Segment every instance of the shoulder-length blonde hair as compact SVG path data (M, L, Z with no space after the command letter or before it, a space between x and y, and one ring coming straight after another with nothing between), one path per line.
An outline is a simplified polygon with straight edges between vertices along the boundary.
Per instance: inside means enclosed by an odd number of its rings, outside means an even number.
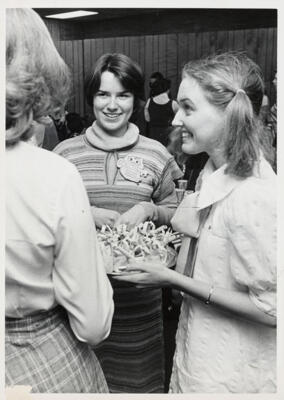
M47 28L37 13L30 9L25 8L6 9L6 145L14 144L20 140L27 140L31 134L30 126L33 120L40 122L41 118L49 114L55 108L64 106L67 102L70 91L70 74L68 68L58 53L55 47Z
M190 62L185 65L183 71L183 77L189 76L195 79L204 91L206 98L210 103L226 112L225 131L225 155L227 162L226 172L241 177L246 177L252 175L255 162L259 159L260 151L262 146L263 126L260 121L259 114L262 102L264 90L264 84L261 69L252 60L243 53L228 52L200 60Z

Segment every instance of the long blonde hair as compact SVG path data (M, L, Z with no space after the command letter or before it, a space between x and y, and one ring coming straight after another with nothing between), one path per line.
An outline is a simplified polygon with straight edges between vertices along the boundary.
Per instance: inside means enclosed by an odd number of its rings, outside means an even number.
M31 134L30 128L33 120L40 122L41 118L49 114L55 108L64 106L67 102L70 91L70 74L68 68L58 53L47 29L44 23L35 11L27 8L11 8L6 10L6 132L6 144L9 145L15 143L20 140L26 140Z

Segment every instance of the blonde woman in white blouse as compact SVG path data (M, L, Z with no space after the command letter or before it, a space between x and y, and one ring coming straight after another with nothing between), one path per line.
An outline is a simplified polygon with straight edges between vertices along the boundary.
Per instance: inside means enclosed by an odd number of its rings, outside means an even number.
M6 385L30 385L33 392L107 392L108 388L97 358L89 346L103 341L109 334L112 320L113 310L112 290L102 263L94 225L86 192L79 174L74 166L59 156L25 142L33 132L32 126L33 120L38 122L54 108L68 99L69 87L69 74L66 66L56 50L44 23L33 10L19 9L7 9L6 78L6 202L6 299L5 303L6 325L5 347Z
M206 151L210 157L198 181L195 193L186 197L179 207L172 221L173 228L185 234L176 271L157 266L132 263L131 274L116 278L135 283L140 287L149 286L168 286L183 292L183 300L176 339L176 346L170 388L171 393L187 393L191 392L212 393L230 392L235 393L276 392L276 184L276 176L268 162L264 159L259 140L262 128L258 116L261 105L264 87L261 72L258 66L244 55L226 53L209 59L190 62L184 67L178 98L180 108L172 124L181 127L183 152L190 154Z

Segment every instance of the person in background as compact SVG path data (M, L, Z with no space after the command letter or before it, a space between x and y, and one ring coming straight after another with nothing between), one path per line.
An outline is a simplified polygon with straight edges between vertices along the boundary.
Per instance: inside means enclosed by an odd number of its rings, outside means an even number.
M266 91L265 90L263 97L262 103L260 111L260 117L264 125L266 125L268 121L268 116L270 108L270 103L269 98L267 95Z
M55 107L63 106L69 95L70 75L67 67L57 52L45 24L33 10L26 8L7 8L6 13L6 136L5 174L6 209L5 316L5 374L7 386L27 385L32 387L32 392L80 393L109 392L100 364L89 345L96 345L107 337L110 331L113 309L112 289L105 272L102 261L87 195L79 173L73 165L54 153L26 143L34 132L33 125L40 124Z
M187 190L195 190L195 186L199 175L203 169L209 157L206 152L202 152L198 154L187 154L182 151L182 131L180 127L173 127L169 133L168 138L168 144L167 148L170 153L174 156L176 161L183 173L183 179L187 180Z
M145 100L140 100L137 104L136 110L133 113L129 121L137 126L139 130L139 134L145 136L147 136L147 122L146 122L144 114Z
M156 225L169 224L177 205L174 181L182 175L174 159L160 143L139 134L138 127L129 121L137 106L144 97L144 79L140 66L125 55L116 53L102 55L96 62L91 78L87 82L85 91L88 104L92 106L96 119L92 126L87 129L85 134L63 142L58 145L54 152L63 156L77 167L84 181L93 211L94 220L98 229L104 225L112 226L123 224L130 228L151 219ZM110 336L96 349L111 392L116 393L164 393L164 358L161 293L160 289L139 290L131 285L115 282L110 275L114 291L115 311Z
M125 281L140 287L171 287L183 293L183 300L176 338L176 346L169 393L276 393L276 284L277 280L276 259L277 228L276 217L276 176L271 166L263 156L260 138L263 127L259 115L263 95L264 85L261 70L255 63L243 54L225 53L202 60L192 61L185 65L178 94L180 108L172 124L182 129L182 149L185 153L195 154L205 150L210 157L197 183L196 192L185 197L172 220L172 228L184 234L176 270L167 269L162 266L136 262L128 269L129 273L115 278L120 281Z
M51 118L57 131L57 135L60 142L70 138L70 134L67 129L66 122L66 115L69 113L64 109L66 108L58 107L54 110L53 110L49 117Z
M51 118L47 116L41 118L41 123L33 121L32 126L33 133L28 142L42 148L49 150L53 150L59 142L56 129L53 122Z
M44 137L42 145L42 148L52 151L56 146L59 142L59 141L56 128L52 119L48 116L46 116L41 120L45 127Z
M145 119L148 123L148 137L159 141L166 146L168 139L167 135L167 131L170 126L175 114L178 109L178 105L176 101L170 99L169 94L170 85L170 81L164 78L155 81L152 86L151 92L152 96L146 103L144 113L145 111Z
M45 128L44 124L40 123L36 122L38 121L33 121L30 128L32 132L32 133L30 137L26 142L36 146L38 147L42 147L43 142L45 133Z
M265 128L262 133L262 135L260 139L262 143L264 156L265 156L272 166L275 172L277 172L277 105L276 101L270 109L268 104L266 109L265 120L264 115L262 110L263 108L262 106L260 116L264 124ZM277 94L277 74L276 72L274 77L273 84Z
M276 149L277 147L277 72L275 72L273 83L276 93L276 100L274 104L272 106L270 110L270 112L268 116L268 125L271 132L272 142L273 147Z
M149 96L150 98L153 97L152 87L156 81L165 79L164 75L161 72L157 71L151 74L149 81L149 85L150 91Z
M80 135L84 132L84 124L83 120L79 114L74 112L70 112L68 113L67 113L65 118L66 120L67 133L68 138L69 138Z
M149 99L153 96L152 87L153 85L156 81L164 79L164 75L161 72L157 71L151 74L149 81ZM149 125L145 118L145 106L146 102L144 100L143 109L143 114L141 114L142 119L143 118L145 125L144 130L147 137L149 136Z

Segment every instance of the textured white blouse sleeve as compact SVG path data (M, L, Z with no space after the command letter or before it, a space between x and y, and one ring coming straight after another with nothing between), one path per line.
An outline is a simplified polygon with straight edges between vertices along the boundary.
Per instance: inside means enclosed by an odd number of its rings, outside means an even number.
M79 340L95 345L104 339L109 335L114 308L112 296L113 292L105 271L97 240L95 227L91 214L88 198L80 176L75 167L70 164L69 178L58 197L56 209L57 219L55 230L56 234L55 259L53 273L54 290L56 299L67 311L72 329Z
M277 224L276 217L276 188L268 182L260 179L248 178L246 182L238 188L232 197L232 201L228 202L227 215L227 227L229 232L230 254L230 266L232 274L237 283L247 288L250 298L257 307L264 312L272 316L276 316L276 286L277 282L276 261Z

